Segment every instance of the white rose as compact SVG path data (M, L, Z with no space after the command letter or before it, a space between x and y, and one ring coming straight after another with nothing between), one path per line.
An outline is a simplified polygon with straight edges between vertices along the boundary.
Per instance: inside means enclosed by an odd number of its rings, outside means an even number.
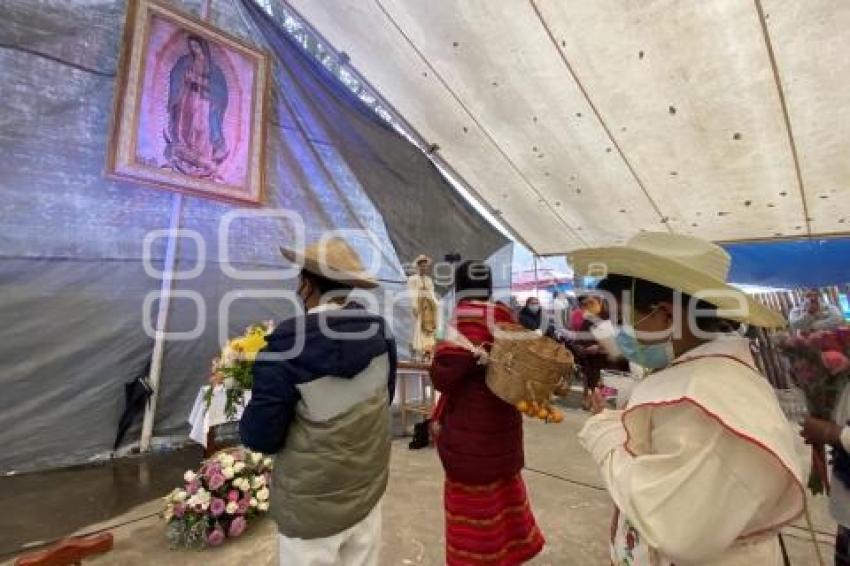
M235 475L234 468L230 467L227 467L222 470L222 475L223 475L225 479L229 480L233 479Z
M204 496L197 494L188 500L187 504L192 507L200 506L202 510L206 510L209 506L210 502L210 497L208 493Z
M235 514L238 508L238 504L232 501L227 504L225 509L227 514Z
M223 380L223 384L226 389L232 389L235 385L235 379L233 378L228 377Z
M257 508L259 511L264 512L268 510L269 506L268 502L259 502Z
M166 522L168 522L173 518L174 514L174 510L172 505L168 505L165 510L163 514L163 517Z
M192 505L200 505L204 510L208 507L211 500L211 493L202 488L188 501Z
M263 460L263 455L260 453L255 452L251 452L250 455L250 459L252 463L252 464L257 465Z
M263 487L266 483L265 477L263 476L256 476L252 479L252 483L251 487L254 489L259 489Z
M245 463L240 461L241 462L236 462L233 467L235 472L235 473L239 474L240 473L245 469L246 465Z
M249 503L251 507L257 507L259 503L257 499L253 497L252 496Z
M177 489L172 495L172 501L176 503L180 503L184 502L187 498L188 494L185 490L181 489Z
M189 483L196 479L197 475L194 471L190 470L189 470L187 471L186 471L183 477L186 483Z
M245 478L240 478L240 483L237 487L240 491L245 492L249 491L251 489L251 485L249 481Z
M266 468L271 468L273 464L273 460L271 458L267 457L268 458L265 458L263 462L263 466Z
M228 453L224 452L219 455L218 459L221 464L223 468L228 468L233 466L235 462L235 458Z
M258 500L262 502L268 500L269 498L270 493L268 489L264 487L264 488L257 491L256 496Z

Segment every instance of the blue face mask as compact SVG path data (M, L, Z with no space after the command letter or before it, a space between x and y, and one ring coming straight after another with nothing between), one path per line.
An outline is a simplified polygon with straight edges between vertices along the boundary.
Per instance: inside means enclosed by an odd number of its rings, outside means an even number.
M660 369L668 366L674 360L674 353L671 340L663 343L647 345L640 343L635 336L634 330L630 327L620 327L617 332L615 339L617 346L624 357L629 360L646 368L653 369Z

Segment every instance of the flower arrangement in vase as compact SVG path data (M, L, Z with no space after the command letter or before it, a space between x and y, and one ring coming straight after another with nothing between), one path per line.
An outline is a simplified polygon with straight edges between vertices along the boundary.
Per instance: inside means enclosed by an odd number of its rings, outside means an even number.
M226 396L224 412L226 417L232 420L235 416L239 407L244 401L245 392L251 390L253 383L253 376L252 369L258 353L266 346L265 336L274 330L274 322L270 320L262 324L253 324L246 329L242 336L230 340L225 346L218 357L213 360L209 381L210 385L205 392L205 400L207 411L210 407L215 387L224 387Z

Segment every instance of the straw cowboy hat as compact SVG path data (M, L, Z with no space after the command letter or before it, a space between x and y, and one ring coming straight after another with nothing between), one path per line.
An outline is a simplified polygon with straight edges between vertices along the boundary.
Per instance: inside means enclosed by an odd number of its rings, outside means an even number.
M432 263L432 259L428 256L424 254L419 254L421 255L417 256L413 263L413 265L418 265L423 262L427 264L427 265L431 265Z
M373 288L378 286L377 280L370 274L365 271L360 258L356 251L343 239L334 237L335 238L324 238L319 241L308 246L301 252L280 247L280 250L285 259L304 267L303 269L313 274L357 288Z
M625 245L582 249L567 255L576 274L582 276L603 277L608 273L640 278L699 298L729 313L719 313L723 317L763 327L780 327L786 324L781 314L762 305L727 282L731 260L727 252L718 245L691 236L654 232L642 232L630 239ZM743 306L747 312L730 314Z

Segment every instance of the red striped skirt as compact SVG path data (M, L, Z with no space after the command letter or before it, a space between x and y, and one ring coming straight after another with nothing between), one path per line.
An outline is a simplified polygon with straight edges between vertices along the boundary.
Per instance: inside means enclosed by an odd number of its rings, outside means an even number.
M530 560L542 550L545 541L537 525L529 504L525 485L520 474L511 478L480 487L446 480L444 488L444 501L446 518L446 562L448 566L514 566Z

